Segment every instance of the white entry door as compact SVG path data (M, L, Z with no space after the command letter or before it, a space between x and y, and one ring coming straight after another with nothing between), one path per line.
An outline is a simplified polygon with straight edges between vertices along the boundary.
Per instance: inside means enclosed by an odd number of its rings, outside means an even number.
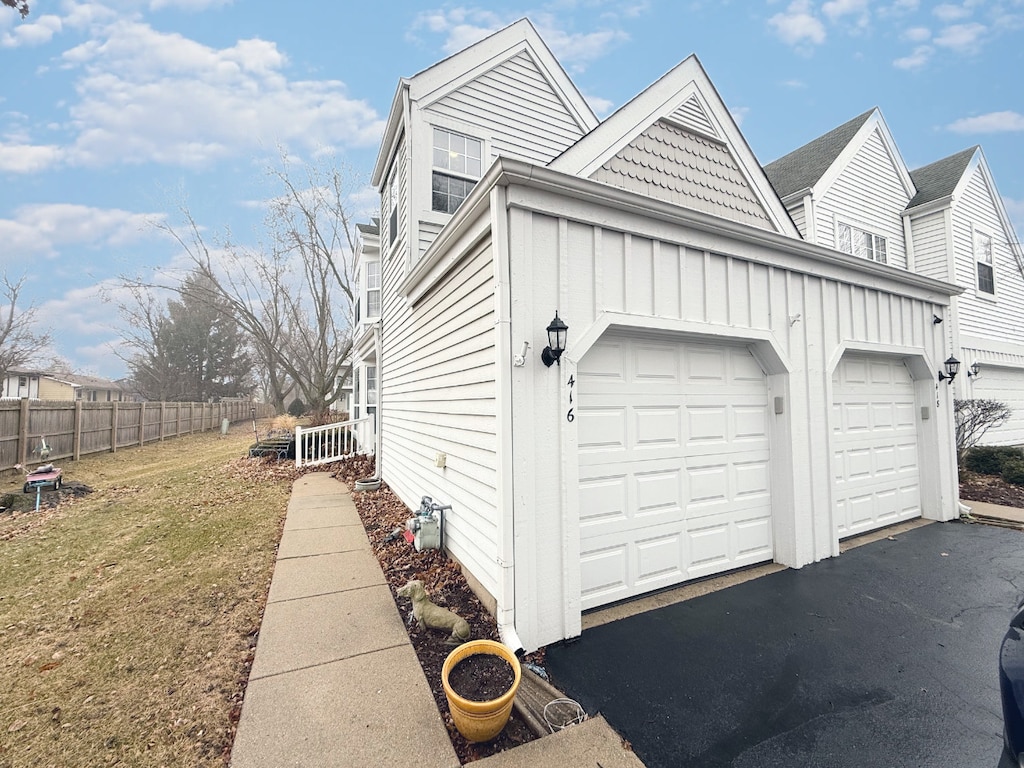
M835 519L838 536L842 538L920 516L920 486L915 392L912 377L903 362L896 358L874 357L849 354L843 357L833 375L833 450Z
M607 335L588 351L577 368L582 608L591 608L698 577L773 559L772 541L767 386L763 371L746 347Z

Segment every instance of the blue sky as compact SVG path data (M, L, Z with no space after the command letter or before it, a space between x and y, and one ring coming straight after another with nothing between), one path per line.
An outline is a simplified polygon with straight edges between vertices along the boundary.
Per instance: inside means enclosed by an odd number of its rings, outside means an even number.
M119 336L117 311L100 297L123 274L140 274L174 262L178 253L152 222L178 223L181 202L210 236L229 228L236 242L256 242L268 189L265 169L277 162L281 146L298 161L330 154L367 179L397 82L520 17L529 17L599 116L606 116L691 53L697 54L760 162L767 163L872 107L879 106L909 167L915 168L980 143L1019 236L1024 227L1024 0L967 0L939 3L920 0L768 0L688 2L684 0L559 0L533 3L286 3L257 0L109 0L98 2L32 1L28 20L0 6L0 48L5 74L0 103L0 268L13 278L28 274L26 297L39 307L39 320L54 331L56 352L81 372L115 378L126 368L112 350ZM376 205L368 188L352 204L369 215Z

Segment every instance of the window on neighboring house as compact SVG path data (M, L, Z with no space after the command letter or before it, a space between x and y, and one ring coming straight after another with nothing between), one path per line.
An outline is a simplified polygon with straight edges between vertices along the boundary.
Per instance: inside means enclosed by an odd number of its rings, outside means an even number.
M353 381L353 411L352 418L357 419L361 417L361 388L360 384L361 378L361 372L358 368L354 370Z
M886 238L862 230L841 222L838 225L838 249L849 254L881 263L887 263Z
M376 366L366 366L365 370L366 382L366 416L375 416L377 411L377 370Z
M977 286L979 291L993 295L995 294L992 237L982 232L974 231L974 250L977 267Z
M374 318L380 315L380 261L371 261L364 264L366 288L366 314L367 318Z
M433 128L433 139L432 210L449 214L454 213L471 191L482 172L482 141L440 129Z
M399 225L399 213L400 201L398 183L398 170L396 162L396 166L392 173L389 187L390 189L389 196L391 205L389 219L389 245L391 245L396 241Z

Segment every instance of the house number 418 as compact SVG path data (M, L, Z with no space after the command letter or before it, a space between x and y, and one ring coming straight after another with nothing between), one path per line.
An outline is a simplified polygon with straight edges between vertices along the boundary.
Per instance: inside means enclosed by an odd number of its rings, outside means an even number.
M570 406L566 415L566 420L571 423L575 420L574 407L574 393L575 379L571 374L567 384L569 392L568 397Z

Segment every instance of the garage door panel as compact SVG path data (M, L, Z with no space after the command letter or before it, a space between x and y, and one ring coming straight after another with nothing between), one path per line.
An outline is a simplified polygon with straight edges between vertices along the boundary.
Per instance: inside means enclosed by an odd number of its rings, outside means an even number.
M745 347L613 338L599 342L581 361L578 395L583 606L587 608L638 594L707 573L771 559L771 498L769 490L768 396L764 373ZM606 567L612 575L597 573ZM624 366L618 373L611 366Z
M920 496L915 392L912 379L905 365L897 359L870 359L855 356L843 358L833 376L834 420L833 447L834 492L837 533L843 537L920 516Z
M624 450L627 442L626 425L627 412L624 407L616 406L614 407L594 407L588 410L587 419L581 421L578 428L578 444L580 452L590 452L594 453Z
M640 406L632 409L635 421L636 446L640 448L656 446L661 447L679 447L682 442L681 415L679 406L660 407L652 406Z

